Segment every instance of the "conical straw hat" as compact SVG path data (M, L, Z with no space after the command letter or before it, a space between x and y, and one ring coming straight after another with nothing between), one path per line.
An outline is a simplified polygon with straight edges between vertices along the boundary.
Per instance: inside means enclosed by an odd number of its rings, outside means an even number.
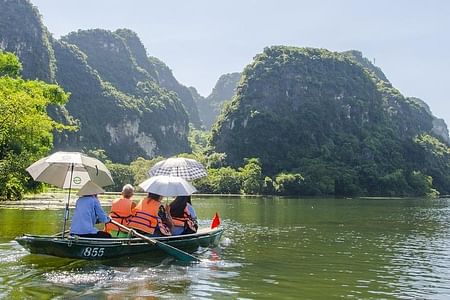
M77 195L82 196L87 195L91 195L100 194L105 192L102 188L93 182L92 181L89 181L78 191Z

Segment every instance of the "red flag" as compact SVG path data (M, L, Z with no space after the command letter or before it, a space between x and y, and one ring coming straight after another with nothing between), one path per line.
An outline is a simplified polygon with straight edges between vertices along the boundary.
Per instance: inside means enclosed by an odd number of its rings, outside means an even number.
M211 229L213 229L219 226L220 224L220 219L218 213L216 212L214 217L213 218L211 225Z

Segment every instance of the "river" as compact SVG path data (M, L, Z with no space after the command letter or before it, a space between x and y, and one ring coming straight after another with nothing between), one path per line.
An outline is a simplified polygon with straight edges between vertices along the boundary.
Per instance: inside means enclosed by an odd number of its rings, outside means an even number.
M194 197L193 204L199 216L201 225L208 226L215 211L219 212L225 232L219 247L215 249L199 249L195 254L203 260L198 264L184 265L168 258L157 261L129 259L98 261L84 261L29 254L13 239L25 233L52 234L61 230L62 209L28 209L0 208L0 298L12 298L61 299L65 298L106 299L140 298L151 299L401 299L450 299L450 199L343 199L256 197Z

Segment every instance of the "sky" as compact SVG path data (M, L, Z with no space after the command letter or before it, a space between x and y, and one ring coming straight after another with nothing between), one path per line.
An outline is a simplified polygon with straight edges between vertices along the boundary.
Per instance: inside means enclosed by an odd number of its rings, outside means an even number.
M48 29L57 38L79 29L99 28L113 30L120 28L128 28L136 32L145 46L149 55L157 57L167 64L179 82L187 86L193 86L204 96L208 96L221 74L241 71L265 47L273 45L325 48L332 51L358 50L383 70L386 76L403 95L421 98L426 102L437 117L444 118L450 126L449 90L450 86L450 1L444 0L365 0L306 0L219 0L162 0L158 1L148 0L30 0L39 10Z

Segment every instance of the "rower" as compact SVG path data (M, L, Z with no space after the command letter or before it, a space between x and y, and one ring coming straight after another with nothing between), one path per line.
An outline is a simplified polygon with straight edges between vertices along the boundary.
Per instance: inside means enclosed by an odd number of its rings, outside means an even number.
M108 233L103 231L99 231L95 226L96 223L106 223L110 222L110 218L106 214L102 208L96 195L106 192L99 186L90 180L76 193L81 197L76 201L76 205L72 221L70 231L70 235L75 235L83 237L100 238L109 238L112 236Z

